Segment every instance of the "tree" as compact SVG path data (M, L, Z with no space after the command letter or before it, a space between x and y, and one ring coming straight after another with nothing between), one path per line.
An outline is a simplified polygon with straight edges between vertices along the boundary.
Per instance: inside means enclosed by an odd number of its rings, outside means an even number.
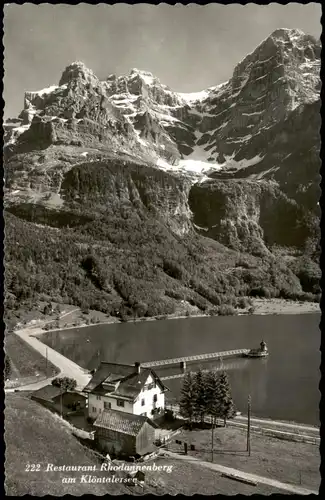
M222 372L219 376L218 385L218 411L219 417L224 419L224 424L226 427L226 420L235 416L235 407L233 402L229 380L226 372Z
M192 422L194 415L195 389L194 391L194 378L191 372L187 372L184 377L180 395L180 415L189 420L190 427L192 426Z
M201 423L203 423L204 419L207 409L207 397L205 383L205 377L200 367L194 376L194 391L195 395L194 402L194 413L195 417L200 419Z
M10 359L6 354L5 356L4 371L5 379L6 379L10 378L11 372L11 366Z
M219 392L219 378L216 371L211 371L206 374L205 380L206 396L207 406L206 410L208 415L210 415L212 420L213 425L215 425L216 418L220 415Z
M56 378L52 380L52 385L59 387L65 391L72 390L74 390L75 389L77 385L77 381L75 379L67 377L56 377Z
M55 307L54 311L58 316L60 320L60 317L61 309L59 304L58 303Z
M61 413L61 417L62 419L63 411L63 398L62 396L63 392L70 390L74 390L76 387L77 383L75 379L67 377L58 377L52 380L52 385L53 385L60 388L61 389L60 398Z
M50 303L46 304L43 311L44 315L51 315L53 311L52 304L49 302Z

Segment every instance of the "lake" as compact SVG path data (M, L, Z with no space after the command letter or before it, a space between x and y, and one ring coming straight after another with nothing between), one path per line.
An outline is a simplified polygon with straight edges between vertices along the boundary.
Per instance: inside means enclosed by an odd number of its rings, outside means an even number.
M266 341L270 354L267 359L251 359L239 358L224 360L223 367L229 374L234 402L239 411L246 412L248 394L252 399L252 415L319 425L319 406L320 394L318 388L320 376L320 313L296 315L258 315L193 318L98 325L55 332L48 332L42 336L42 341L85 368L91 369L96 367L100 360L121 363L130 363L157 360L234 349L258 347L262 338ZM182 382L182 378L165 381L170 390L166 400L177 400ZM160 376L179 372L178 366L156 370ZM200 362L203 369L213 367L222 368L219 361ZM188 369L196 370L199 364L188 364Z

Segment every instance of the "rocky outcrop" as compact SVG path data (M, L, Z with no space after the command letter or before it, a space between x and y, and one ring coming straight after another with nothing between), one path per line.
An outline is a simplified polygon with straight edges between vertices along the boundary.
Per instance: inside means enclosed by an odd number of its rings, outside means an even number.
M248 304L243 295L318 300L319 276L317 261L319 254L319 137L320 43L296 30L277 30L238 64L228 82L194 94L175 93L147 71L133 70L126 76L111 75L102 81L81 62L71 63L63 72L58 84L37 92L26 92L23 112L5 124L6 288L17 303L26 300L32 303L49 298L89 309L96 309L120 318L169 314L181 309L223 314Z
M233 248L262 251L275 245L301 247L308 236L307 212L318 216L319 180L320 78L320 43L298 30L281 29L274 32L236 66L230 81L197 94L180 94L172 91L149 72L134 69L126 76L111 75L101 82L82 62L75 62L66 67L57 85L35 92L25 92L24 109L17 120L5 125L6 194L7 205L36 203L43 206L57 202L57 209L87 211L91 203L93 212L117 203L135 203L164 220L178 234L189 233L190 227L189 201L195 226L205 228L198 231ZM285 215L290 218L289 231L284 231L268 220L269 210L280 223ZM202 183L203 176L212 180Z
M319 101L320 85L320 43L311 37L297 30L283 30L276 31L240 63L236 66L232 78L226 83L214 89L195 111L203 116L198 130L203 134L197 144L209 152L210 161L218 161L218 155L229 157L236 162L244 159L249 160L258 154L261 158L265 155L263 140L260 147L256 135L263 137L264 133L271 127L281 124L285 127L286 121L296 107ZM224 169L232 163L225 162Z
M86 213L114 213L125 208L137 211L148 212L156 218L162 221L175 233L180 235L188 233L193 229L190 221L191 213L188 206L188 193L191 185L184 179L179 178L171 174L162 172L152 168L138 165L130 162L112 161L84 163L73 168L66 173L61 184L60 192L65 204L75 211Z
M293 200L288 198L278 187L276 183L238 180L209 181L192 187L189 196L189 206L193 213L193 222L200 233L217 240L233 249L260 255L274 246L303 248L305 241L312 235L310 223L306 215L306 211Z

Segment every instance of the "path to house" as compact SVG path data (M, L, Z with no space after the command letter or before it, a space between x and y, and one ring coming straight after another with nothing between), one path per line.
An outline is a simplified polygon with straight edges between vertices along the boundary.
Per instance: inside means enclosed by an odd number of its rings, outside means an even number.
M318 495L318 491L311 490L297 486L286 483L281 482L273 479L262 476L247 473L234 468L226 467L221 465L200 460L188 455L180 455L176 453L165 450L163 450L162 454L165 454L171 457L182 460L188 461L194 464L202 466L216 471L225 474L230 474L235 476L244 480L250 480L259 483L265 484L275 488L285 490L293 494L304 495L314 494Z
M45 358L47 355L47 359L60 370L59 376L61 377L66 376L75 379L77 382L77 389L82 390L88 383L91 377L89 371L81 367L77 364L64 356L58 352L42 343L35 335L42 333L44 333L41 327L33 328L28 327L22 330L18 330L14 333L18 336L41 354ZM11 392L16 389L32 390L36 390L49 384L54 377L50 377L41 381L27 385L17 387L14 389L6 389L6 392ZM64 314L61 318L72 312Z

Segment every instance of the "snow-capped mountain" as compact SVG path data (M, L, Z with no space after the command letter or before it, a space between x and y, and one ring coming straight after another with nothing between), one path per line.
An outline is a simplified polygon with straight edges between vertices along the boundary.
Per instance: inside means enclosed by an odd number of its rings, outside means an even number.
M37 92L25 92L24 109L19 117L19 122L6 124L6 141L12 151L16 149L26 151L26 144L30 143L30 148L34 148L35 140L39 143L69 145L75 140L76 144L92 150L123 152L164 169L185 172L211 173L219 171L228 173L261 164L260 176L264 176L264 171L278 168L278 161L265 165L271 144L279 140L279 124L286 122L295 111L298 116L305 106L320 101L320 43L298 30L279 29L259 45L256 50L237 65L229 81L201 92L187 94L174 92L148 72L134 69L126 76L110 75L105 81L101 81L81 62L72 63L64 71L58 84Z
M25 93L24 108L18 117L5 123L5 207L8 215L7 230L12 246L10 272L15 277L18 262L21 286L13 279L10 290L17 296L30 285L30 266L39 259L41 270L34 287L48 295L63 296L78 305L83 301L91 307L107 311L107 304L123 303L128 309L143 300L154 312L158 303L164 313L169 310L170 302L185 296L204 311L208 301L215 305L223 302L211 290L223 294L253 294L267 283L267 296L302 297L302 293L318 294L317 247L319 226L320 114L320 42L297 30L278 29L236 66L232 76L228 81L208 89L186 94L173 91L148 72L134 69L126 76L109 75L105 80L100 79L80 61L68 65L56 84L42 90ZM293 260L308 251L314 260L306 272ZM90 253L100 257L94 269L83 268ZM34 239L42 241L42 248L49 246L53 249L39 258ZM30 258L19 250L27 246L34 249ZM72 273L67 274L65 269L67 252ZM245 254L244 264L236 264L240 253ZM98 298L89 304L88 291ZM285 257L277 263L279 249Z
M274 32L236 66L229 81L206 90L187 94L173 91L148 72L134 69L126 76L111 75L101 81L81 62L74 62L64 70L58 83L42 90L25 93L24 108L18 117L5 123L5 154L7 158L6 187L16 194L15 199L39 199L41 191L59 193L62 178L74 165L110 158L126 159L189 178L191 183L212 179L249 178L257 181L267 179L275 181L286 194L314 210L317 206L319 169L320 45L314 38L298 30L279 29ZM37 151L42 152L41 160L33 161Z

